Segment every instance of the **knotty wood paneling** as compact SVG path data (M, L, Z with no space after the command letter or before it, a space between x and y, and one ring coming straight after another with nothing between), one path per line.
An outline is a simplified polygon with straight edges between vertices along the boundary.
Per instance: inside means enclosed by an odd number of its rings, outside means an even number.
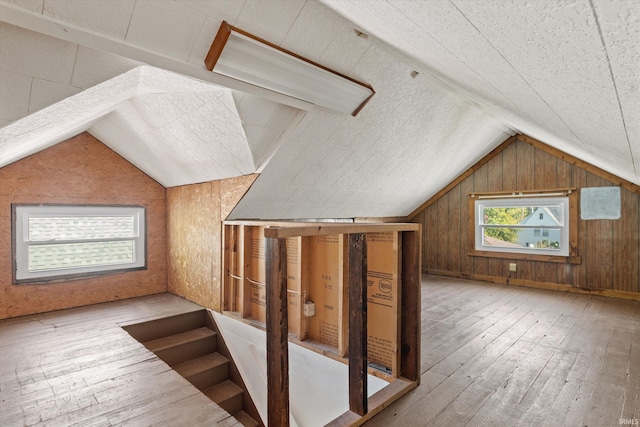
M550 288L557 284L609 294L619 292L621 296L640 292L640 188L628 182L621 184L619 179L550 148L546 149L542 143L521 135L509 145L483 163L476 165L445 193L438 198L425 202L426 210L415 214L414 221L423 224L423 270L439 274L463 277L476 277L499 282ZM620 220L577 221L578 235L578 254L581 258L581 264L552 263L541 261L513 260L506 258L485 258L468 256L472 244L469 240L469 220L468 195L473 192L494 191L548 190L558 188L579 188L621 185L622 201L622 216ZM509 262L517 262L517 272L511 274L508 270ZM446 259L442 251L447 250Z
M165 189L159 184L89 134L85 133L0 169L0 293L2 301L0 305L0 318L18 316L166 292L166 212ZM31 285L27 284L13 285L11 271L11 203L116 204L131 204L142 205L147 208L147 257L148 269L46 284Z
M449 259L449 253L448 249L449 245L448 239L449 235L448 231L449 227L449 221L451 218L449 215L449 194L446 194L438 200L437 204L437 237L434 241L437 246L437 269L442 270L448 270L449 268L448 257Z
M497 156L487 162L487 175L488 191L503 191L503 164L501 156ZM487 274L491 276L503 276L503 263L501 259L487 258Z
M588 278L587 287L599 289L614 289L613 284L613 245L614 241L613 237L613 221L609 220L591 220L586 222L586 233L585 240L590 242L582 248L583 252L587 253L589 262L586 265L587 276ZM607 181L591 174L587 174L587 187L598 187L607 185Z
M448 239L448 244L447 248L452 247L459 247L461 243L461 225L462 219L458 216L449 216ZM453 212L459 212L461 204L467 201L461 202L460 193L460 186L457 186L451 190L449 194L449 210ZM448 271L460 271L460 258L459 253L447 250L449 266L448 267Z
M488 164L485 164L473 174L474 185L473 190L475 192L484 192L489 191L488 182ZM475 257L473 260L474 268L474 273L481 275L488 275L488 259L486 258Z
M221 310L221 275L222 221L227 217L258 176L254 174L245 176L171 188L167 189L168 269L168 291L206 307L219 311Z
M461 268L460 270L463 275L470 275L474 273L473 268L474 263L473 258L466 255L473 246L468 237L469 235L469 226L470 222L469 217L473 213L468 210L468 197L469 193L473 192L473 175L467 178L460 183L460 202L459 206L460 210L458 213L452 212L451 214L460 216L461 231L460 244L460 248L453 249L453 251L457 251L460 259ZM423 240L424 244L423 253L431 251L425 249L429 246L426 240ZM427 265L429 264L424 264L424 268L433 268ZM423 229L427 227L423 223ZM448 249L452 250L453 246Z

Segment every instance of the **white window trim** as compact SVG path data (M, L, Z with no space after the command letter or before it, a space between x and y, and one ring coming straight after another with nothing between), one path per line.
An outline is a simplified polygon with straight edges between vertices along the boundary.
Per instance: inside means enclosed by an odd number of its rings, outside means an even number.
M146 268L146 212L144 207L140 206L66 205L14 205L14 216L15 226L13 239L14 249L14 283L19 283L55 280L77 276L87 276L117 271L134 270ZM28 258L29 248L33 243L29 241L28 224L30 218L41 217L55 217L58 216L72 217L103 216L133 216L134 220L134 258L133 262L100 265L80 267L62 268L35 271L29 272L28 267ZM37 243L41 245L49 243L57 244L77 241L73 240L53 240ZM115 241L120 239L87 239L82 242Z
M478 251L508 253L516 253L536 255L569 256L569 249L570 245L569 238L569 197L505 197L478 199L474 200L475 250ZM538 224L530 226L516 225L510 226L514 228L549 229L561 228L561 247L557 250L540 248L512 247L503 247L483 245L483 226L496 228L496 224L485 224L481 223L482 214L484 208L529 206L542 205L551 205L549 204L562 206L562 212L559 226L546 226Z

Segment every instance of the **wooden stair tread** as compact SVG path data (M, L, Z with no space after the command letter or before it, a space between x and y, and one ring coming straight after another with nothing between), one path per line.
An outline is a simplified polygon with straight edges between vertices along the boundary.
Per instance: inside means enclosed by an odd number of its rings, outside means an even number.
M213 369L219 366L229 363L229 359L216 352L195 359L184 362L174 366L174 370L184 377L187 378L210 369Z
M227 380L219 384L213 386L206 390L205 389L205 394L211 399L218 403L234 397L238 395L243 393L243 390L230 380Z
M232 415L245 427L258 427L259 423L253 418L245 412L244 411L240 411Z
M185 344L194 341L216 336L216 332L204 327L177 334L157 339L143 343L148 349L154 352L158 352L170 348Z

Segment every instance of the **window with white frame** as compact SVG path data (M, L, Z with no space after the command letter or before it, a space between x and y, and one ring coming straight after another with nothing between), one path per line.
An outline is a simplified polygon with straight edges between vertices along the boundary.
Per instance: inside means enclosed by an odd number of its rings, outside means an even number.
M13 205L14 233L14 283L56 280L70 276L102 274L115 271L141 269L146 268L146 253L145 208L140 206L20 205Z
M489 196L484 197L480 195L474 200L475 224L475 251L502 252L527 254L569 256L569 197L565 196L545 197L537 197L529 195L517 197Z

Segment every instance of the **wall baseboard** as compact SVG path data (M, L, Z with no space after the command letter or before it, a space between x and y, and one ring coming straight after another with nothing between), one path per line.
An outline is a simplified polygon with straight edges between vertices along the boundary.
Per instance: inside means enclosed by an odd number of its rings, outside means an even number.
M467 274L460 272L456 272L439 270L423 269L423 273L426 274L475 280L507 285L557 291L601 296L622 299L640 301L640 293L606 289L599 289L581 288L562 284L505 277L471 274Z

